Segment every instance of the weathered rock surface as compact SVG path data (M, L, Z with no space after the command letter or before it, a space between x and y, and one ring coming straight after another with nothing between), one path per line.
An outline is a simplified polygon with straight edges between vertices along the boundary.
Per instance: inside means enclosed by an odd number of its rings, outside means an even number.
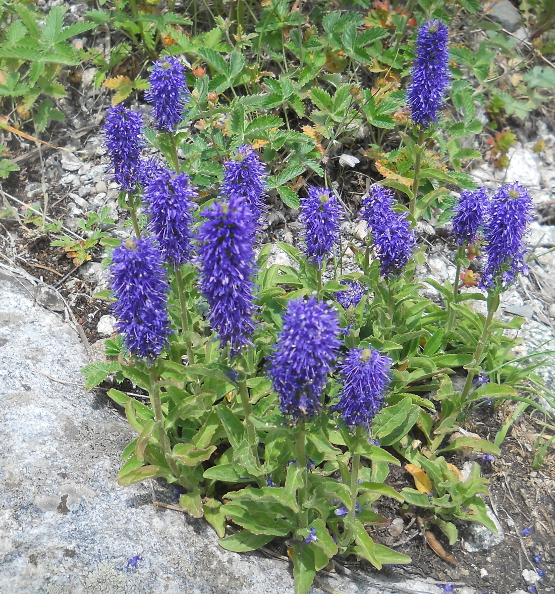
M153 506L153 493L148 483L122 488L116 482L120 453L134 435L132 429L107 403L81 389L80 369L88 361L77 333L56 314L40 307L33 299L34 289L24 279L0 267L0 429L2 436L2 461L0 465L0 593L5 594L292 594L294 590L289 565L281 560L264 558L260 553L236 554L220 549L214 531L202 520L195 520L179 512ZM360 575L358 581L344 576L317 576L328 591L340 591L344 594L379 594L403 591L440 594L440 588L430 582ZM324 594L317 586L310 592ZM470 589L457 589L470 594Z

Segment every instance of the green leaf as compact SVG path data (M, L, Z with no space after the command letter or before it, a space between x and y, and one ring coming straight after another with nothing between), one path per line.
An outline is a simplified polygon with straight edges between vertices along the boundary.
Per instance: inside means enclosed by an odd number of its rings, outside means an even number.
M457 0L461 6L466 9L466 10L472 14L473 14L477 13L480 9L480 0Z
M204 478L209 479L223 481L221 482L233 483L249 481L256 477L246 476L244 470L237 465L233 464L221 464L208 469L203 474Z
M160 477L169 480L173 479L173 475L169 470L159 466L153 465L147 465L123 474L124 466L118 475L118 484L122 486L129 486L135 483L145 480Z
M203 505L204 517L212 526L220 538L225 537L226 521L225 515L221 511L222 503L212 498L205 498Z
M77 36L92 29L96 28L96 23L78 22L65 27L56 37L55 43L59 43L68 39L72 37Z
M363 491L375 493L392 498L400 502L404 502L403 496L391 487L380 483L368 482L361 482L358 487L359 491Z
M144 453L145 449L149 442L154 430L155 426L155 421L151 420L145 425L143 430L136 442L134 453L139 461L144 462Z
M226 75L226 78L229 78L229 69L228 65L224 59L219 53L212 49L208 47L202 47L197 50L199 55L217 72L220 74Z
M331 559L338 551L338 546L334 541L327 528L326 524L322 519L318 518L309 525L309 528L315 528L316 541L313 541L312 545L323 550L328 559Z
M532 70L528 71L523 77L523 81L531 88L540 87L538 88L553 89L555 86L555 69L547 67L535 66Z
M239 502L226 503L222 508L222 512L236 523L254 534L264 534L270 536L285 536L291 532L292 526L290 521L281 517L280 508L279 504L267 505L266 509L261 505L254 506L254 502L249 501L248 506L244 506Z
M379 570L382 568L382 564L376 555L375 550L375 544L371 537L367 533L363 524L357 520L355 522L355 541L358 546L355 549L358 554L368 561Z
M39 30L37 20L38 15L34 12L29 9L25 4L21 3L16 3L14 7L19 16L21 20L25 25L32 39L38 39L39 35Z
M172 453L172 457L179 462L187 466L195 466L200 463L209 459L214 451L216 450L217 446L213 445L205 448L197 449L193 444L187 443L177 443L173 449Z
M19 167L17 164L13 163L8 159L0 159L0 178L7 179L11 171L19 171Z
M245 130L245 136L250 139L257 138L259 133L273 128L280 128L284 123L280 117L269 115L264 115L256 118L248 124Z
M500 451L498 447L492 443L486 440L473 437L461 437L454 440L451 444L444 448L437 450L437 453L451 451L471 449L473 451L478 451L495 455L500 457Z
M217 413L223 425L231 445L236 450L239 448L240 444L246 440L246 431L240 419L226 406L221 404L216 407Z
M201 498L201 493L199 488L195 488L192 492L180 495L179 501L179 505L189 513L192 517L197 518L202 518L204 514L203 506Z
M374 542L374 553L379 562L385 565L393 565L408 564L412 562L412 559L408 556L393 550L383 545Z
M114 389L110 389L107 393L107 395L119 405L123 407L124 407L127 402L130 398L129 396L128 396L124 393L118 390Z
M235 552L245 552L257 549L272 541L274 537L270 535L260 534L254 534L247 530L244 530L239 533L220 539L219 543L222 548Z
M473 356L469 354L458 353L458 354L439 355L431 358L431 360L438 368L443 367L455 368L456 367L462 367L472 362Z
M451 522L445 521L438 517L436 517L435 521L437 525L447 537L450 545L454 545L458 538L458 531L455 525Z
M47 47L51 47L56 41L63 28L63 17L67 9L67 8L60 6L54 6L49 12L41 32L41 40Z
M300 201L298 195L295 191L290 188L286 186L279 186L277 189L279 194L286 206L287 206L293 209L299 209Z
M101 383L105 380L107 376L121 369L121 365L117 362L96 362L86 366L81 370L81 374L87 376L85 384L85 390L89 390Z
M305 542L298 543L293 546L293 572L295 583L295 594L307 594L314 580L316 572L313 550Z

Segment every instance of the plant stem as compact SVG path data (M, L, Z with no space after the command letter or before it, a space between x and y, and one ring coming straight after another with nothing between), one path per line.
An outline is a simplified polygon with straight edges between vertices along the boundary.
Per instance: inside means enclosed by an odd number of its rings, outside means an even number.
M305 444L305 421L299 421L296 432L296 442L297 464L302 473L303 485L298 491L298 501L300 509L300 513L299 517L300 521L300 528L306 528L308 525L308 511L305 507L308 491L308 479Z
M252 413L252 406L249 398L246 380L244 380L239 382L239 391L244 414L245 416L245 424L247 431L247 436L253 457L258 469L260 466L260 461L259 461L257 444L258 440L255 428L250 417Z
M455 321L455 310L451 306L452 302L456 304L458 300L459 290L459 281L462 261L464 257L465 253L465 244L464 246L459 247L456 256L456 271L454 283L453 288L453 300L447 302L448 315L448 319L446 329L446 334L448 334L452 331L453 325Z
M415 217L416 205L419 183L419 177L421 166L421 161L422 155L424 148L424 130L420 130L418 136L415 159L414 172L414 177L412 189L413 196L410 201L409 206L409 211L411 216Z
M168 136L170 141L171 159L174 170L178 175L181 172L177 150L177 142L176 138L174 134L169 133Z
M488 304L488 312L487 317L470 366L469 366L467 378L460 398L459 407L461 411L467 397L477 370L477 366L481 363L482 357L489 337L490 329L493 317L499 306L500 302L500 288L496 287L493 291L488 293L487 306Z
M136 209L133 199L129 197L129 193L127 193L127 198L126 200L131 217L135 233L137 239L141 239L141 232L139 227Z
M158 436L165 458L169 466L175 477L181 480L181 473L176 462L171 456L171 448L169 440L164 428L164 424L158 379L157 365L155 362L150 370L150 388L149 392L151 404L155 417L155 424L157 428ZM195 488L192 484L186 488Z
M358 489L358 479L360 467L360 454L353 452L352 457L351 476L350 493L351 505L345 520L345 531L342 536L341 541L341 547L348 547L351 543L354 531L354 527ZM363 438L363 430L361 427L357 427L355 431L355 445Z
M180 303L182 326L182 332L186 334L185 341L189 363L191 365L195 364L195 359L191 341L187 335L189 332L189 327L187 310L185 292L181 268L178 264L174 264L174 272L178 289Z

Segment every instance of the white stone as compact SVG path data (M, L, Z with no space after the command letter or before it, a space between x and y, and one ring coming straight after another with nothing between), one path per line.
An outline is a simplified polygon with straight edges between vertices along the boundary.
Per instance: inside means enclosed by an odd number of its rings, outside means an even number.
M78 207L75 203L71 202L68 206L68 215L71 217L77 217L83 214L83 210Z
M508 151L509 164L504 176L506 182L512 182L517 181L526 187L534 187L539 188L541 184L541 176L538 156L532 151L517 143L514 147Z
M540 576L538 574L535 570L524 569L522 572L522 576L525 581L530 584L534 584L538 582L540 580Z
M486 579L488 576L489 575L487 570L485 568L481 568L480 571L480 576L482 579Z
M105 193L107 190L107 186L105 182L103 181L101 181L96 183L95 188L96 192L100 194L101 193Z
M78 191L80 196L83 197L90 195L94 190L92 185L81 185Z
M115 317L111 315L103 315L100 319L97 325L97 332L101 335L106 336L110 336L114 333L115 329L115 325L117 321Z
M470 524L468 532L469 534L468 539L462 541L462 548L468 552L476 552L480 550L487 550L499 544L505 540L504 532L499 520L490 507L486 505L488 517L493 521L497 529L497 535L484 526L477 524Z
M68 185L70 184L75 185L79 180L79 179L76 175L72 174L68 174L60 179L60 184L63 185Z
M366 221L362 219L353 224L351 234L356 238L362 241L368 236L368 227Z
M445 262L440 258L430 258L427 263L431 273L432 278L442 283L443 281L447 279L449 275L447 269Z
M78 273L80 277L85 281L91 283L98 283L101 278L103 273L102 264L97 262L88 262L80 267Z
M532 222L529 227L531 232L527 238L527 243L531 246L543 246L550 247L555 246L555 226L545 225L541 225L536 222Z
M78 206L84 210L86 210L90 208L89 202L77 194L73 193L70 193L69 196Z
M77 157L73 153L69 153L64 151L62 153L61 162L62 168L67 171L77 171L83 166L83 162Z

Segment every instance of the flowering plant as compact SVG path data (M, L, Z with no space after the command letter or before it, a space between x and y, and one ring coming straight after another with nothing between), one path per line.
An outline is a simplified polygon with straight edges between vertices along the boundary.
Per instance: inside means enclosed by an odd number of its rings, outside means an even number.
M501 293L525 270L523 241L530 216L530 198L519 183L500 187L491 199L485 189L463 191L453 222L458 266L454 282L425 280L443 296L444 306L424 297L414 272L424 260L424 247L419 244L414 225L444 188L429 189L430 179L454 180L425 166L425 140L433 136L449 81L447 27L436 20L421 25L408 96L415 133L405 137L415 152L411 185L386 179L369 187L359 214L369 233L365 243L346 242L340 232L344 211L334 190L321 186L308 187L300 203L303 232L299 248L285 243L259 245L267 210L266 200L272 189L292 199L285 175L271 180L262 158L247 140L249 126L232 118L233 135L225 141L214 132L212 149L203 148L202 168L191 157L195 143L180 129L197 119L207 90L200 81L192 94L186 88L182 64L173 56L155 63L147 99L153 103L154 129L143 129L139 114L120 106L111 110L106 123L106 143L111 156L114 178L121 187L121 205L130 210L135 236L113 251L110 267L115 312L119 319L118 335L107 342L107 354L116 360L86 367L88 388L98 384L110 373L127 378L149 394L150 406L115 388L108 395L123 407L138 436L125 450L118 480L124 486L156 476L181 487L180 506L195 517L205 517L219 534L221 546L233 551L252 551L278 537L294 537L290 549L298 593L306 593L315 575L336 555L356 554L379 568L411 559L374 541L371 527L388 524L371 506L382 495L424 510L427 520L453 540L456 536L455 518L492 526L480 494L487 491L477 464L464 482L440 454L465 449L498 456L498 446L473 437L456 438L447 446L446 438L459 430L464 411L479 399L515 396L515 390L502 380L522 378L508 363L511 342L502 332L519 324L494 320ZM469 246L483 239L486 259L480 290L461 294L458 278ZM428 491L405 489L400 493L385 483L391 465L398 465L407 460L429 479ZM477 316L467 305L473 301L487 301L488 316ZM146 143L159 150L166 163L141 156ZM463 390L456 391L450 378L456 372L467 374ZM271 263L271 252L277 248L288 258L288 263ZM343 255L352 253L351 273L342 274ZM228 520L241 527L240 533L225 535ZM267 131L275 122L271 116L263 116ZM513 224L509 234L501 223L509 217Z

